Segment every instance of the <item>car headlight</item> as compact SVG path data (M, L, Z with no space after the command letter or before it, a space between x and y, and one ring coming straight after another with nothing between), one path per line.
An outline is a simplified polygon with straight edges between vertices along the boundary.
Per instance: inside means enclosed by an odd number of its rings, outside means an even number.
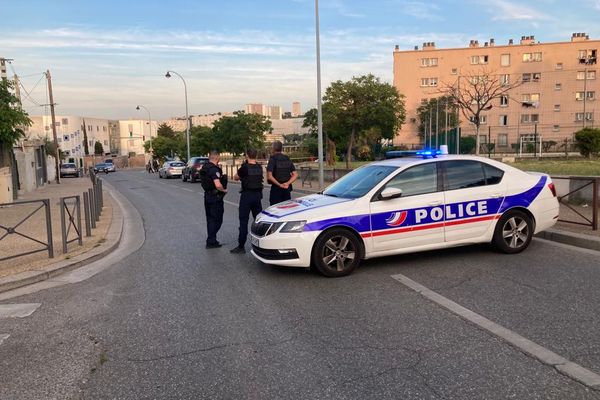
M291 222L286 222L283 226L280 231L282 233L295 233L302 232L304 227L306 223L306 221L289 221Z

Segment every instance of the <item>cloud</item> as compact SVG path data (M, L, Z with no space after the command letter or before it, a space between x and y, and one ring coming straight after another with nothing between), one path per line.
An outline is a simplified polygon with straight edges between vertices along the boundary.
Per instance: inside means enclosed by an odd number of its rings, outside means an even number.
M553 20L553 18L544 13L529 6L519 3L515 3L508 0L485 0L485 2L479 2L482 6L486 6L489 12L493 14L492 20L497 21L510 20L533 21Z
M407 15L420 19L428 20L433 21L439 21L444 19L439 15L440 7L435 4L427 3L420 1L400 1L399 4L401 8L401 12Z

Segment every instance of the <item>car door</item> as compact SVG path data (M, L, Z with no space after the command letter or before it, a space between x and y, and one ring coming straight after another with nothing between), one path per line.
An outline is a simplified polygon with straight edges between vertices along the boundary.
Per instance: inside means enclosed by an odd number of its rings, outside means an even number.
M431 247L444 242L443 193L439 184L437 162L429 162L410 167L400 172L386 183L380 191L389 188L397 188L403 190L400 197L386 200L382 200L376 195L370 203L371 231L369 235L373 252L387 252L408 248Z
M506 182L502 179L503 171L486 163L473 160L449 160L441 163L440 167L444 178L445 224L445 242L469 241L478 242L485 240L493 221L498 218L497 214L506 193Z

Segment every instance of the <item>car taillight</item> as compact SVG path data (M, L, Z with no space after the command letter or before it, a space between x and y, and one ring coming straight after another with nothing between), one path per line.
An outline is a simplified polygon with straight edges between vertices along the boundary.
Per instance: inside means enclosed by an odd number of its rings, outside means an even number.
M548 184L548 187L551 191L554 197L557 197L556 189L554 183L552 183L552 182Z

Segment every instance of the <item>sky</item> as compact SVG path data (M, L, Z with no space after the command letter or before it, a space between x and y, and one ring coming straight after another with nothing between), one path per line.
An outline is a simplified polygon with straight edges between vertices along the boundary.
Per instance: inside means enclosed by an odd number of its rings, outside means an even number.
M190 115L238 110L253 102L281 106L288 112L293 101L301 101L303 111L316 105L315 0L171 0L167 1L87 0L0 0L0 57L15 59L7 71L22 76L24 107L32 115L44 115L48 101L42 71L51 70L57 114L117 119L147 118L145 111L135 111L138 104L147 106L153 120L185 115L184 84L176 75L169 79L164 76L167 70L177 71L186 80ZM592 39L600 39L600 0L580 0L576 4L562 0L474 0L452 1L386 0L319 0L323 92L330 82L371 73L392 84L393 51L395 45L406 51L431 40L439 47L465 47L472 38L482 43L493 37L498 45L530 35L543 42L568 41L572 32L587 32Z

